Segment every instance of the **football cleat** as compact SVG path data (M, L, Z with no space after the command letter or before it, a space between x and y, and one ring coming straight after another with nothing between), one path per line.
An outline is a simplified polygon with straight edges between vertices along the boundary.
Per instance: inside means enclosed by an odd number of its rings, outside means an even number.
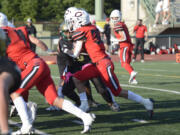
M46 107L46 111L60 111L61 109L55 106L51 106L47 108Z
M142 59L141 62L142 63L146 62Z
M32 125L30 125L26 127L23 127L20 129L14 132L12 132L12 135L28 135L35 134L35 132L33 128L32 129Z
M87 116L86 115L83 119L84 126L84 130L80 132L82 133L80 134L86 134L84 133L90 132L92 123L93 123L93 120L94 122L96 117L95 114L88 113Z
M133 64L135 61L135 59L132 59Z
M31 102L31 101L27 103L28 113L28 114L30 117L30 123L33 124L33 122L34 122L36 118L37 104L33 102Z
M137 74L137 72L133 71L132 71L129 79L129 83L131 83L136 76Z
M147 111L150 118L150 120L153 116L154 112L154 100L150 98L151 99L145 99L143 102L144 105Z
M117 112L121 111L120 110L120 107L118 103L114 102L110 107L112 111Z
M139 84L138 83L136 79L133 79L130 83L130 84L135 85Z

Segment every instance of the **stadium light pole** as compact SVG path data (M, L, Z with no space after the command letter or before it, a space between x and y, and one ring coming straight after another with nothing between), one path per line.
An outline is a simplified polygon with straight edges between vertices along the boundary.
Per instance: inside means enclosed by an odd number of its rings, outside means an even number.
M104 0L95 0L95 15L96 21L102 21L103 20L104 8Z

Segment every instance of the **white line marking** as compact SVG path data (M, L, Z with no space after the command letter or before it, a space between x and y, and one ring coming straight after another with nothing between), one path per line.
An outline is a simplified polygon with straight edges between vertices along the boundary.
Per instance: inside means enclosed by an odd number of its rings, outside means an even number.
M162 72L166 72L167 70L155 69L145 69L143 68L138 70L149 71L157 71L160 72L158 71Z
M126 87L138 88L143 89L151 90L156 91L167 92L176 94L180 94L180 92L172 90L162 89L157 88L153 88L141 86L136 86L124 84L121 84L121 86Z
M132 121L142 123L148 123L148 121L139 119L132 119Z
M130 87L134 88L145 89L149 90L158 91L165 92L172 93L180 95L180 92L173 90L162 89L156 88L147 87L141 86L137 86L136 84L136 86L124 84L120 84L121 86L126 87ZM60 77L54 76L51 77L55 78L59 78ZM158 76L160 75L155 75Z
M11 120L8 120L8 122L9 124L20 128L21 127L21 123L16 122ZM41 135L51 135L49 134L48 134L39 130L35 129L35 133Z
M148 69L142 68L138 70L147 71L151 71L164 72L172 72L179 73L179 71L168 70L158 69Z

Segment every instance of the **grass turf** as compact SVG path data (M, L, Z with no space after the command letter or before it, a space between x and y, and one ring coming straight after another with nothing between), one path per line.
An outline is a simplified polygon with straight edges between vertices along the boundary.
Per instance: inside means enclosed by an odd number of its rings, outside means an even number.
M129 90L131 90L145 97L152 97L155 101L155 112L154 117L151 121L147 116L146 111L142 105L132 102L122 98L115 98L118 103L120 103L121 111L119 112L112 112L109 108L106 103L99 94L98 95L93 86L92 85L94 99L102 105L97 108L92 108L92 113L95 113L97 117L90 134L95 135L180 135L180 128L180 98L179 94L178 94L156 90L160 89L172 91L172 90L180 92L180 69L179 71L180 64L173 62L147 62L143 63L137 62L132 64L134 68L138 73L137 79L139 83L137 86L142 87L154 88L153 90L143 89L134 87L133 89L128 86L122 87ZM34 125L36 129L40 130L49 134L58 135L79 135L81 130L83 129L83 126L71 122L78 119L72 115L62 111L49 112L44 109L49 105L45 103L45 99L38 92L35 87L30 90L30 100L38 104L37 118ZM115 63L115 71L118 77L121 85L128 84L129 75L120 65L119 63ZM59 80L57 77L59 76L58 69L56 65L50 66L52 77L57 85ZM141 123L132 121L132 119L139 119L146 120L148 123ZM18 117L10 118L15 121L19 121ZM13 131L18 128L13 127Z

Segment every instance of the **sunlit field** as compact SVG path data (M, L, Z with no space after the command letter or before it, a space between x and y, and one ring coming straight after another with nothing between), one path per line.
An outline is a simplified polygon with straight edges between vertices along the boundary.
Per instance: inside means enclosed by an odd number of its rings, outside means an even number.
M145 109L142 105L120 98L116 98L116 101L120 104L121 112L114 112L110 110L106 103L102 98L96 91L92 85L94 99L101 104L98 108L92 108L91 112L96 114L96 119L89 134L96 135L180 135L180 69L180 64L173 62L146 62L144 63L136 62L132 65L138 73L137 78L139 85L128 85L129 74L121 67L119 63L115 63L115 71L119 79L121 86L125 89L131 90L145 97L149 97L155 99L155 113L153 119L149 119ZM45 133L55 135L79 135L81 130L83 129L83 126L73 122L73 120L80 120L74 116L62 111L49 112L45 110L48 106L48 105L42 95L34 88L30 92L30 100L38 104L37 118L34 125L35 128ZM52 76L56 84L58 84L59 76L58 69L56 65L50 66ZM17 116L10 119L16 122L20 122L19 117ZM11 126L12 130L16 130L19 128L16 126Z

